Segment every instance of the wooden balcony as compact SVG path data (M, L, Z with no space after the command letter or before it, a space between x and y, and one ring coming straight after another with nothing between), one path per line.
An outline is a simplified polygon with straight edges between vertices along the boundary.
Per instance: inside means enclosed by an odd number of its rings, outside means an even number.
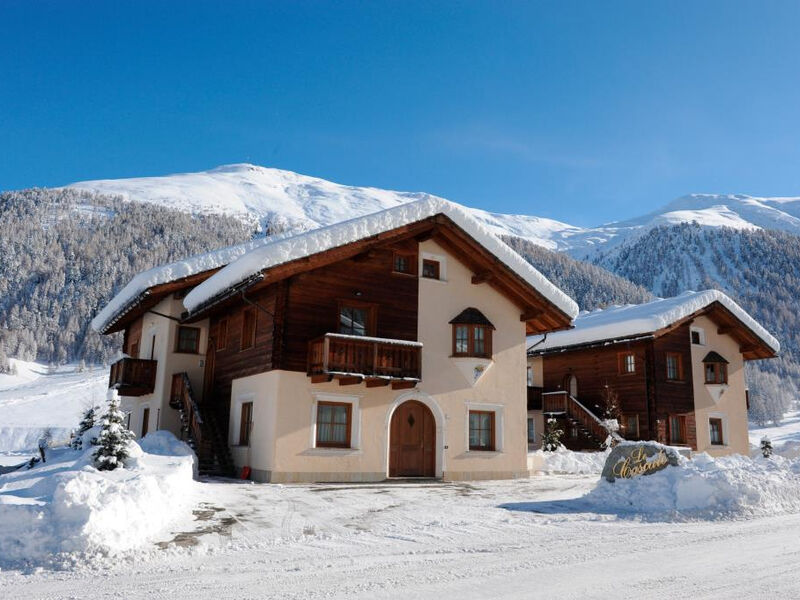
M121 396L140 396L152 393L154 389L157 365L157 361L141 359L123 358L111 365L109 383L109 388L115 387Z
M527 410L542 410L543 406L543 398L542 396L543 388L535 386L527 386Z
M313 382L322 382L337 379L341 385L356 384L365 381L368 388L391 384L394 389L412 388L421 380L421 343L408 341L345 335L329 333L309 342L307 371Z

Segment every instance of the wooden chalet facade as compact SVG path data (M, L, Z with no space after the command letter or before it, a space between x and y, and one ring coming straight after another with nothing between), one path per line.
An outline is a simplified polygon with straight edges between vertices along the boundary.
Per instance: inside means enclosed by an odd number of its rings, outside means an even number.
M283 251L282 260L242 272L240 265L254 263L254 255L148 288L103 317L96 327L104 333L124 331L126 357L112 367L111 384L119 389L136 433L166 428L195 442L203 471L233 472L247 466L253 478L262 481L371 481L394 477L439 477L447 479L504 478L527 476L525 425L526 403L526 336L569 328L578 309L573 302L491 234L484 233L465 213L447 202L424 201L384 212L386 224L377 228L371 216L264 246L266 257ZM310 250L286 257L283 249L301 246ZM320 242L339 235L345 242L325 245ZM353 228L368 234L346 237Z
M724 295L716 291L686 294L675 299L661 300L636 307L622 307L578 317L573 331L533 340L529 352L530 391L529 414L533 428L543 432L546 417L556 417L565 433L564 444L572 449L596 449L606 436L604 428L588 427L574 418L569 408L576 402L591 410L599 420L607 416L605 407L610 399L617 399L620 433L625 439L652 440L714 454L747 453L747 392L744 377L744 361L775 357L778 348L777 343ZM659 323L651 329L640 324L649 320Z

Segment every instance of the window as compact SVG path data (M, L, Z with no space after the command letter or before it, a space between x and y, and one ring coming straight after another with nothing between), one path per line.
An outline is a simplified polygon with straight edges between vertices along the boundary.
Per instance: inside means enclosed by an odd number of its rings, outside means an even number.
M704 330L697 328L692 328L690 332L691 340L692 345L705 345L705 339Z
M145 407L142 412L141 436L139 437L143 438L147 435L149 427L150 411L149 407Z
M255 344L257 320L257 316L254 308L248 308L243 311L241 343L241 350L252 348Z
M669 437L670 443L679 444L686 444L686 420L684 416L673 415L669 417Z
M528 417L527 422L527 441L529 446L535 445L536 441L535 425L535 421L534 417Z
M727 365L723 363L704 363L705 379L705 383L710 384L727 384Z
M495 413L490 411L469 411L469 450L495 451L495 435L494 431L495 419Z
M626 352L628 353L621 353L618 355L619 367L619 374L630 374L635 373L636 369L636 362L634 353Z
M219 350L225 349L227 345L228 331L228 319L223 319L219 321L217 331L216 349Z
M244 402L241 406L241 416L240 423L239 444L241 446L250 446L250 434L252 427L253 402Z
M626 438L630 439L634 439L639 438L639 420L638 413L634 415L624 415L623 420L622 426L624 427L624 433Z
M491 328L486 326L478 325L462 325L458 324L453 326L453 356L491 357Z
M666 353L666 379L672 381L682 381L683 379L682 355L679 353Z
M374 306L349 302L345 303L341 303L339 307L339 333L350 335L367 336L374 334L375 314Z
M429 259L423 259L422 264L422 277L425 278L440 280L440 262L435 260Z
M533 369L531 365L527 366L527 386L532 387L534 384L534 378Z
M710 441L712 445L724 445L723 434L723 422L721 418L710 418L709 421Z
M393 255L393 272L402 274L413 275L415 271L414 266L416 262L416 256L410 253L396 252Z
M351 425L352 405L348 403L325 402L319 401L317 407L316 447L350 448L351 443Z
M192 327L179 326L178 331L176 348L176 352L183 353L198 353L199 349L200 329Z

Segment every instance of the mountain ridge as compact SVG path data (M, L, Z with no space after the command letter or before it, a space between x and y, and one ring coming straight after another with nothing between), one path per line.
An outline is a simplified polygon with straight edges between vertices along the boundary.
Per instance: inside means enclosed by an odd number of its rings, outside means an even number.
M236 163L194 173L181 173L163 176L81 181L63 187L121 196L125 199L156 204L188 212L234 216L264 231L290 229L303 230L326 225L435 195L426 193L388 190L375 187L345 185L291 171L243 163ZM480 209L471 209L477 218L494 233L520 237L551 250L567 252L574 257L591 260L598 251L605 251L635 239L658 226L694 222L707 227L728 227L739 230L776 229L800 236L800 197L760 197L741 194L704 194L682 195L658 209L637 217L592 227L582 227L556 220L533 215L496 213Z

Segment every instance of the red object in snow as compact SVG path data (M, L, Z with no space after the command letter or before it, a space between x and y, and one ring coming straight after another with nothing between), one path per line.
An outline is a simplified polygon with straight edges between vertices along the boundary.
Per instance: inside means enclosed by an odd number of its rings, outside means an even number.
M248 466L244 466L242 469L241 476L241 480L245 480L249 479L251 472L251 468Z

